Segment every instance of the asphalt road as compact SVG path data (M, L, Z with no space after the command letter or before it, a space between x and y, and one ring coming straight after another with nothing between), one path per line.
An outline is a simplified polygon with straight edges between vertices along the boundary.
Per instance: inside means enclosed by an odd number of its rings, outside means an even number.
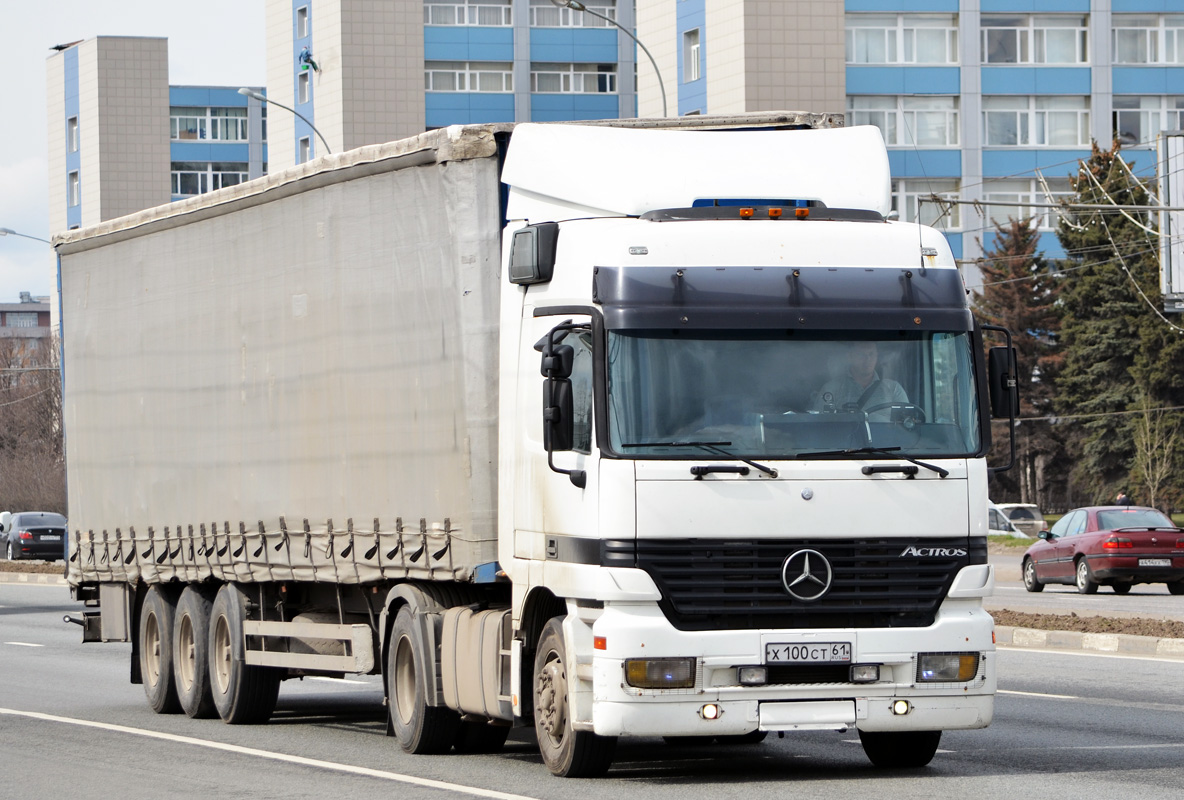
M368 797L381 793L407 798L518 797L594 800L628 797L726 800L793 795L812 798L1047 797L1055 796L1184 798L1184 660L1007 650L999 652L1000 687L994 724L987 730L947 733L930 768L889 774L872 769L852 733L803 733L749 747L673 748L656 739L625 740L607 778L592 781L556 779L541 766L529 731L515 731L503 754L491 756L408 757L386 736L379 680L285 682L275 718L265 726L231 727L218 721L152 714L140 688L127 683L129 645L80 644L79 628L61 623L62 614L78 610L61 587L0 585L0 797L206 798L230 795L255 798Z

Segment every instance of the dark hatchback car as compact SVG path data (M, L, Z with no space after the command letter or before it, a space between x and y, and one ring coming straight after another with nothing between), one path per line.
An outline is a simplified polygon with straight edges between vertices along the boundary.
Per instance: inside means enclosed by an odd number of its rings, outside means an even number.
M1029 547L1022 560L1022 575L1025 588L1030 592L1040 592L1047 583L1072 584L1083 594L1095 593L1100 585L1110 585L1117 594L1126 594L1135 583L1166 583L1172 595L1184 594L1184 532L1162 513L1152 508L1132 506L1099 506L1075 509L1067 513L1049 530L1039 533L1040 541Z
M23 512L12 514L5 512L0 515L0 551L8 560L29 559L62 560L64 556L64 543L66 535L66 518L59 514L46 512Z

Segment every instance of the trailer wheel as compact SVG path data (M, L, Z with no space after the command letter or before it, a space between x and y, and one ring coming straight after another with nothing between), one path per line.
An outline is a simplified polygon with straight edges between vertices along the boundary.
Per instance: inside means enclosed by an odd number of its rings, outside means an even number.
M145 692L150 706L158 714L178 713L181 709L174 683L174 665L172 645L175 610L175 601L157 586L151 586L144 599L139 622L139 648L140 672Z
M398 611L392 627L386 672L389 715L397 739L403 751L414 754L440 754L448 752L457 738L460 725L460 716L450 708L427 705L424 677L427 669L434 668L434 654L428 653L410 607L405 605Z
M883 769L895 769L918 768L928 765L936 753L941 737L941 731L883 732L866 732L860 729L859 736L866 755L876 767Z
M534 662L534 710L535 726L539 747L544 763L553 774L563 777L595 777L603 775L611 765L615 752L617 738L600 736L591 732L573 730L569 709L569 697L567 676L568 664L560 618L552 618L542 631Z
M195 586L188 586L183 591L177 605L175 617L173 650L174 658L174 677L181 708L190 718L209 718L217 715L210 683L209 654L209 631L212 601L208 593Z
M225 584L218 592L211 608L208 641L209 669L213 701L219 715L227 724L254 724L266 722L274 710L279 690L279 674L275 670L245 663L245 639L243 633L243 622L246 617L245 599L239 590L231 584Z

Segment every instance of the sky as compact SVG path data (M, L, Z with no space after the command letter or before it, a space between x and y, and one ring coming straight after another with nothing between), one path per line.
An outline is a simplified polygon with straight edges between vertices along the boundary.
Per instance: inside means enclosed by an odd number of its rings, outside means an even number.
M264 0L203 0L194 3L177 0L0 0L0 47L6 72L0 87L0 226L34 238L49 239L46 85L46 61L54 45L105 36L153 36L169 38L169 85L261 86L266 84ZM9 235L0 237L0 303L17 301L23 290L37 296L49 296L56 283L56 259L51 248L43 242Z

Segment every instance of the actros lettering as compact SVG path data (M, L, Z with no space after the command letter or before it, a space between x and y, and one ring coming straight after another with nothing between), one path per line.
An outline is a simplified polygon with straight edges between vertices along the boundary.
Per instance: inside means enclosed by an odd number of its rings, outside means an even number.
M901 552L899 557L911 556L916 557L961 557L967 555L967 550L964 548L949 548L908 546Z

